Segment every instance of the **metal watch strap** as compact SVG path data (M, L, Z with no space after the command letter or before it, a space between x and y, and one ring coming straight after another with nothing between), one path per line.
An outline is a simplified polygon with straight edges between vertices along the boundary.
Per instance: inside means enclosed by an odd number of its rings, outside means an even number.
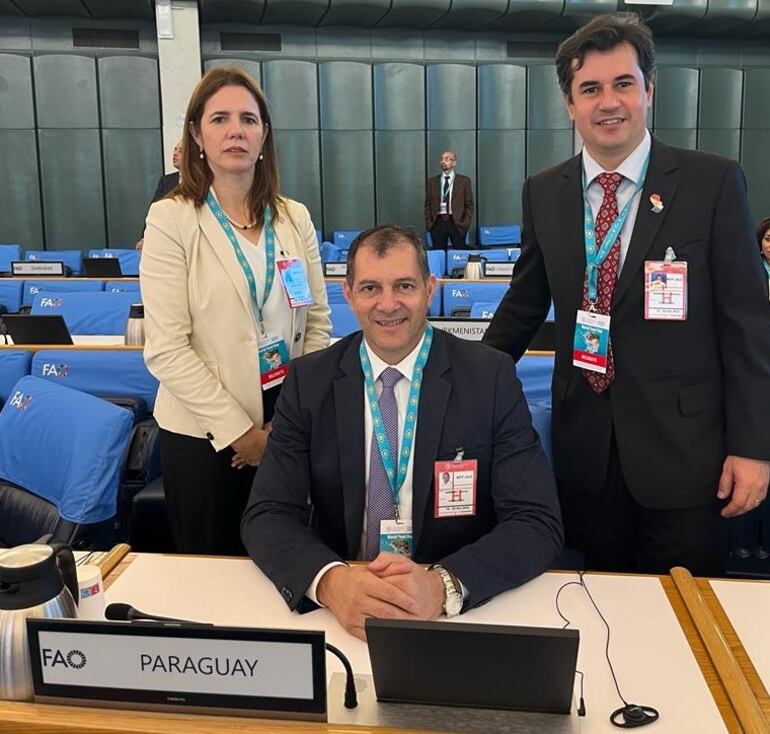
M438 573L444 585L445 591L445 597L443 607L446 616L451 617L459 614L463 603L463 596L461 591L457 586L450 573L442 566L438 564L434 564L428 569Z

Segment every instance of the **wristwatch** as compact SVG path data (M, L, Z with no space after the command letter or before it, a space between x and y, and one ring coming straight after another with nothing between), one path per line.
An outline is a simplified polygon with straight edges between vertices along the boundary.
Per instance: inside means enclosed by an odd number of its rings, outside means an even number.
M453 617L460 613L463 605L463 596L460 589L449 572L442 565L434 564L428 569L437 572L440 576L443 582L445 590L445 597L443 607L443 611L447 617Z

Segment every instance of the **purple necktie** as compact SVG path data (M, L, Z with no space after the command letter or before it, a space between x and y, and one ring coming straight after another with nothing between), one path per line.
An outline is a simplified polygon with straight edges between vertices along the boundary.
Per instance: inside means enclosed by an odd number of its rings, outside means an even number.
M380 520L394 519L394 507L391 486L384 468L377 441L375 425L373 430L370 454L370 467L368 487L366 545L365 560L373 560L379 553ZM388 443L396 455L391 465L397 469L398 463L398 410L393 386L404 376L397 370L389 366L380 375L382 390L378 402Z

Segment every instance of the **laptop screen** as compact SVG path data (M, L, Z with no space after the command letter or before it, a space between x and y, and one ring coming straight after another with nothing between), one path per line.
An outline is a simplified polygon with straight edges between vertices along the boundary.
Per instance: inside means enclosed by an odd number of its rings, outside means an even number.
M59 315L33 315L3 314L2 319L6 331L13 341L14 345L35 345L39 344L72 345L73 341L63 317Z
M83 272L86 277L96 277L113 278L122 277L122 270L118 258L83 258Z

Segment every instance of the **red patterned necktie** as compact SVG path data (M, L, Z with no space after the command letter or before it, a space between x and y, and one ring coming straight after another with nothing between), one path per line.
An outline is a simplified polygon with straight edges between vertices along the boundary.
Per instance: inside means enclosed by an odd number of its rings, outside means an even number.
M618 235L607 256L599 268L598 278L597 299L592 308L588 298L588 290L587 277L584 283L583 298L581 309L585 311L593 311L609 316L614 291L617 281L621 241ZM616 193L623 177L617 173L602 173L595 179L602 186L604 193L602 202L595 219L595 243L598 251L608 231L618 215ZM607 389L614 378L614 360L611 340L608 345L607 369L605 374L583 369L585 376L594 392L601 393Z

